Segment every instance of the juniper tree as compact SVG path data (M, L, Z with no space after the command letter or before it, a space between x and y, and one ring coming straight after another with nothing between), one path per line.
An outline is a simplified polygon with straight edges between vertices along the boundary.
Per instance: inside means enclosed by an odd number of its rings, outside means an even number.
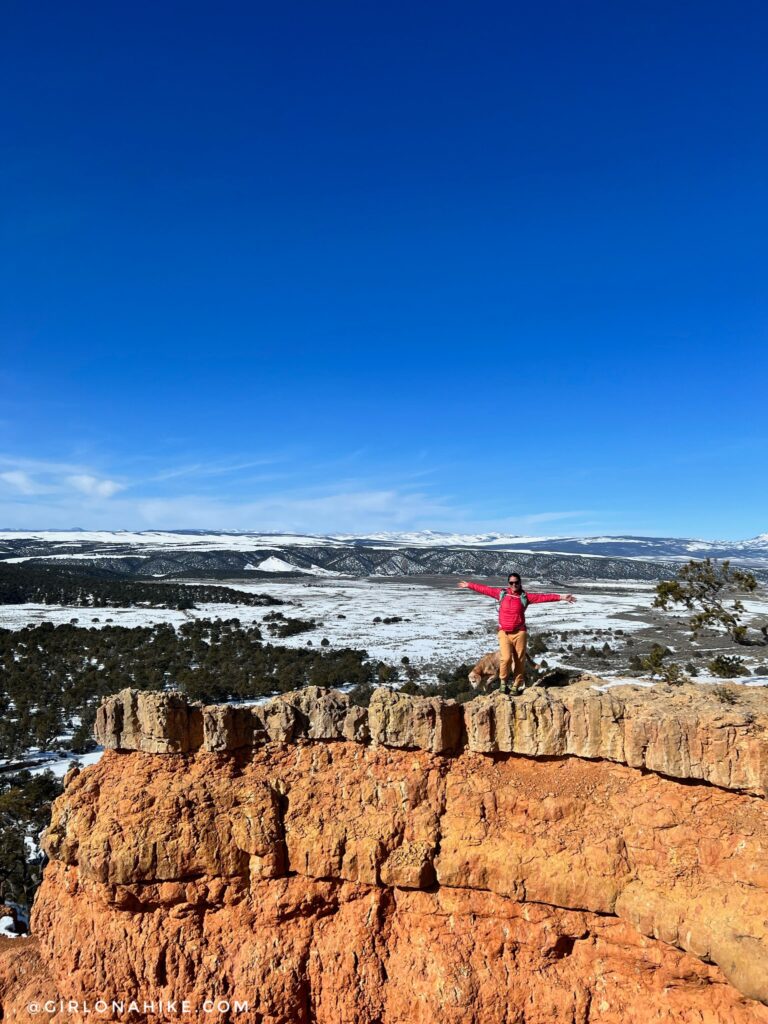
M709 558L702 561L692 560L678 570L675 579L660 581L656 587L656 596L652 606L668 610L675 605L681 605L694 612L690 620L692 635L696 636L703 628L719 625L723 626L734 641L740 643L747 643L747 628L741 621L745 608L738 595L742 593L753 593L757 588L757 581L752 573L732 567L727 559L720 564ZM768 640L768 626L761 629Z

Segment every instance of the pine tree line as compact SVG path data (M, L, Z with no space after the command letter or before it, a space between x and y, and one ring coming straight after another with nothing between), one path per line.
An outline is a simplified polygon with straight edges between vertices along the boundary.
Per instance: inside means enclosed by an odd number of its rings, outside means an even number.
M196 603L223 603L247 606L277 606L286 603L269 595L198 583L160 582L140 579L129 579L96 572L87 575L53 567L34 565L11 565L0 563L0 604L22 604L31 603L80 607L131 607L139 605L157 608L185 609L194 607Z

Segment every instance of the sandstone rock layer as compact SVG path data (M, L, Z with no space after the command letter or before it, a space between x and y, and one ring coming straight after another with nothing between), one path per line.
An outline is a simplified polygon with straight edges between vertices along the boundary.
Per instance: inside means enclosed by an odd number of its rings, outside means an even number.
M592 684L599 681L588 677L559 691L532 688L515 701L494 692L463 705L439 698L411 697L383 688L375 690L369 709L356 707L340 692L311 687L281 696L257 707L188 704L180 694L145 693L127 689L105 701L97 713L95 738L107 749L173 753L201 750L223 752L270 743L305 740L346 740L449 754L465 748L479 753L514 753L537 757L571 756L610 760L680 779L701 781L762 796L768 795L768 711L763 692L733 686L733 704L723 703L711 690L693 685L647 689L624 684L603 691Z
M336 693L303 691L258 708L187 708L122 694L100 714L101 738L161 747L166 737L189 752L108 749L99 763L69 777L43 841L50 862L32 912L33 938L0 950L0 1007L5 1019L24 1021L28 999L190 1001L200 1019L240 1020L243 1024L392 1024L443 1021L465 1024L624 1024L644 1021L716 1024L768 1024L768 804L760 795L760 716L751 709L705 708L683 692L665 725L635 704L636 694L611 695L578 686L558 697L480 698L465 706L378 692L367 715ZM220 1015L199 1012L205 998L247 1004L243 1012ZM647 770L649 758L688 772L686 782ZM717 751L731 765L720 774L729 787L689 781L717 773ZM47 1018L92 1021L95 1014L62 1013ZM38 989L21 967L27 947ZM170 1018L151 1009L138 1018L153 1022ZM111 1010L100 1019L138 1019ZM635 759L637 736L648 744Z

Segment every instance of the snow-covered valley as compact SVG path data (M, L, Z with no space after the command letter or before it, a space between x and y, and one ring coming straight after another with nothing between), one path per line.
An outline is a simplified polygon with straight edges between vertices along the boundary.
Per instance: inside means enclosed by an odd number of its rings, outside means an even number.
M419 682L435 682L439 673L467 664L496 649L496 603L490 598L457 588L455 577L398 580L334 578L323 575L204 581L208 586L224 585L247 594L267 594L286 603L279 608L286 618L314 622L312 629L276 639L270 633L271 607L210 602L185 610L143 607L91 608L41 604L0 605L0 628L14 630L45 623L101 629L107 626L137 627L163 623L178 627L193 620L238 620L242 626L260 626L265 642L289 648L337 649L352 648L364 650L372 661L393 665L404 682L405 665L418 674ZM546 649L535 658L549 666L592 671L608 679L634 677L626 668L627 655L652 641L664 644L677 657L702 661L696 680L704 685L715 680L703 665L712 653L733 650L725 635L691 641L682 615L653 610L654 585L645 581L582 581L558 592L574 592L576 603L556 602L531 605L527 614L530 639L540 637ZM89 763L98 754L70 755L63 736L60 753L30 749L22 760L32 764L35 773L49 768L61 776L73 760ZM744 663L743 684L764 686L768 681L768 649L749 646L739 651ZM757 625L768 620L768 594L761 592L745 602L747 620ZM551 581L525 580L528 591L553 592ZM610 648L612 656L601 660L584 652L598 652ZM159 579L155 585L159 591L166 585Z

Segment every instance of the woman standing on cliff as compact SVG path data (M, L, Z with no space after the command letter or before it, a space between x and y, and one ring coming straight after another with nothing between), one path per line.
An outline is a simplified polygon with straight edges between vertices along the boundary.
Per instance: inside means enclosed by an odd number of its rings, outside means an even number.
M527 635L525 619L525 609L530 604L564 600L572 604L576 599L572 594L543 594L523 591L519 573L511 573L508 578L508 588L495 588L465 581L458 582L459 589L469 589L494 598L498 603L498 636L500 652L499 683L499 692L516 695L523 692L525 684L525 666ZM507 684L510 668L514 664L514 688L510 691Z

